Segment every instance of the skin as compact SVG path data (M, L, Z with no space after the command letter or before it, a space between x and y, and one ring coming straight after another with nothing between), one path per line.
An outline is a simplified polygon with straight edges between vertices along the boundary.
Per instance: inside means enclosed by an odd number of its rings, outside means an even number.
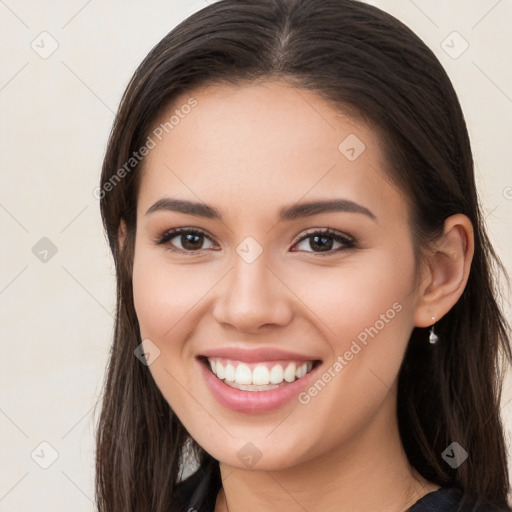
M396 415L397 376L412 328L430 326L455 304L466 285L474 246L471 221L459 213L445 222L445 233L428 255L427 266L416 268L404 194L388 180L379 140L370 127L338 111L312 92L294 89L281 81L239 86L217 85L184 93L156 124L167 119L192 96L199 102L147 155L138 198L133 284L135 306L143 340L150 340L161 352L149 368L161 392L192 437L220 463L223 484L215 510L232 512L253 511L403 511L438 486L421 478L408 464L399 436ZM397 302L402 308L322 390L305 405L294 399L277 410L255 414L234 412L219 405L201 376L196 356L208 349L222 347L275 347L315 356L327 371L364 329L374 325ZM276 220L280 208L300 202L336 198L349 199L372 211L376 220L360 213L330 212L283 222ZM223 221L170 211L146 212L159 198L171 197L206 203L222 212ZM183 249L184 238L178 235L166 244L179 250L175 253L154 242L166 231L178 227L200 229L208 235L195 243L201 250L192 256ZM328 227L356 239L355 249L336 251L342 245L335 240L329 253L322 252L306 234ZM248 235L261 245L263 253L249 265L235 250ZM352 162L337 147L351 133L365 143L365 150ZM256 446L262 458L250 469L236 455L249 442Z

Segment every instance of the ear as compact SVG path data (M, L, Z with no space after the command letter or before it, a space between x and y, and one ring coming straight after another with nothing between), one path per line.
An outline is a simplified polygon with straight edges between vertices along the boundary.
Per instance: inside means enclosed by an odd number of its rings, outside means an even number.
M453 307L463 293L468 279L474 251L474 234L471 222L467 216L460 214L456 214L446 219L442 237L434 245L432 253L428 256L428 260L418 292L418 299L415 310L414 319L414 325L418 327L428 327L441 318Z
M119 247L122 251L126 238L127 231L126 224L123 218L121 221L118 230L118 239Z

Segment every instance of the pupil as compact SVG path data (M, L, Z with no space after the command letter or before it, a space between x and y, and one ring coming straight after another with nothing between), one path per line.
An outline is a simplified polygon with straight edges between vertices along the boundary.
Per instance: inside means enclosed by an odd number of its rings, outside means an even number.
M312 237L314 242L311 244L312 248L316 248L314 246L321 251L324 250L328 250L332 249L332 245L333 241L331 237L325 236L320 236L316 235ZM200 242L202 235L186 234L182 236L182 245L185 249L196 250L198 242ZM330 243L326 243L326 239L330 241ZM184 239L186 243L183 243Z
M182 244L185 249L193 250L197 250L197 243L200 239L202 235L186 234L187 235L182 235ZM188 245L189 243L193 246L187 248L187 243ZM195 240L196 246L194 246L194 238ZM185 243L183 243L183 238L185 239Z
M311 244L314 249L313 245L317 245L317 249L318 247L322 250L329 250L332 248L332 244L333 240L330 237L326 236L319 236L317 235L313 237L313 244ZM325 241L326 239L330 240L331 243L327 243L327 247L326 249ZM318 239L324 241L324 243L317 244Z

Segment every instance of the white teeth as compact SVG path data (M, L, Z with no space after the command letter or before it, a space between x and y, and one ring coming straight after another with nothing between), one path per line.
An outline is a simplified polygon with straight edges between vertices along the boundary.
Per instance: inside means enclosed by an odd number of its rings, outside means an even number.
M296 366L295 363L289 363L287 367L284 372L284 379L288 382L293 382L295 379Z
M237 366L235 376L235 382L239 384L249 385L253 383L252 380L252 374L251 369L247 365L242 363Z
M304 376L310 371L312 367L312 363L310 362L303 364L296 369L296 377L299 378L303 377Z
M246 385L228 382L226 380L225 383L231 387L242 390L249 391L266 391L272 389L278 388L280 386L278 385L274 385L270 384L266 385Z
M231 364L228 363L225 368L225 378L227 381L234 382L235 380L235 367Z
M252 373L252 384L261 385L266 385L270 383L270 372L267 367L263 366L257 366Z
M314 362L311 361L298 365L294 362L289 362L284 370L282 364L275 364L270 368L264 364L258 364L251 370L249 365L241 362L235 365L231 363L223 365L220 360L213 358L208 358L209 364L213 373L221 380L225 379L225 383L241 389L252 390L250 391L272 389L283 383L283 381L290 383L305 376L312 368Z
M269 376L270 383L274 384L278 384L282 382L284 378L284 372L282 367L280 364L273 366L270 371L270 378Z
M225 371L224 367L221 362L216 362L216 371L213 373L217 373L216 374L219 379L225 379Z

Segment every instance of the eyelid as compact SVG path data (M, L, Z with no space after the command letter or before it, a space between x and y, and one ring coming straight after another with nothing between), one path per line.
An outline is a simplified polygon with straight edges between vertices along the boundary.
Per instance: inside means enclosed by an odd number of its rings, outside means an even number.
M357 241L354 237L345 233L338 231L327 226L326 228L312 228L307 230L306 232L299 236L297 240L293 243L292 247L309 238L313 235L326 236L333 239L337 242L342 244L342 246L336 249L320 252L310 251L291 251L294 252L303 252L317 256L324 257L332 256L355 249Z
M174 228L166 230L161 234L156 236L153 242L157 245L164 245L166 249L171 251L180 253L197 254L205 250L206 249L201 249L194 251L188 251L173 247L172 248L168 246L168 242L179 235L184 233L201 235L210 240L215 244L213 245L218 245L214 238L205 231L200 228L190 227L182 227L178 228Z
M327 236L344 245L337 249L321 252L309 251L291 251L294 252L304 252L320 256L327 256L332 255L355 248L357 242L355 238L348 234L338 231L327 226L322 228L311 228L302 233L295 240L292 244L292 247L314 235ZM165 249L173 252L191 255L195 255L203 252L208 249L189 250L185 250L170 246L169 241L183 233L201 235L210 240L215 245L219 245L214 238L201 228L191 227L181 227L177 228L168 229L154 239L155 245L164 245Z
M293 245L315 234L327 235L333 237L337 237L342 239L347 243L351 242L355 242L355 238L349 235L342 232L336 230L328 226L324 228L311 228L307 230L297 238Z

